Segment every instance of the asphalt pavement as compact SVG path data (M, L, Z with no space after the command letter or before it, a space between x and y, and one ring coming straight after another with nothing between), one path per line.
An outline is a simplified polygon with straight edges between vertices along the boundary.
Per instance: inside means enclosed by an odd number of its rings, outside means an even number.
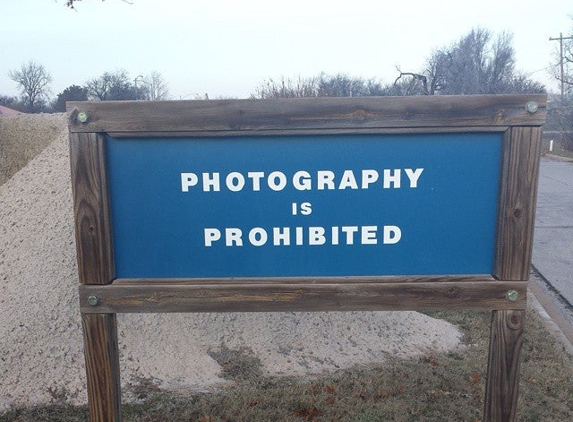
M530 288L541 303L569 340L573 343L573 162L554 158L542 157L541 163L532 260L532 274Z

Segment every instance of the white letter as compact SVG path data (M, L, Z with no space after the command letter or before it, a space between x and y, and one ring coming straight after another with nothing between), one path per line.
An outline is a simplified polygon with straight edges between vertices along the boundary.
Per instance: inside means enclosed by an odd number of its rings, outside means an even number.
M240 173L236 172L232 172L227 175L226 180L226 185L228 189L234 192L237 192L242 190L245 184L245 180L243 175ZM236 184L233 183L233 179L236 179Z
M361 232L362 236L361 237L361 243L364 244L377 244L376 231L377 233L377 226L363 226Z
M353 245L354 233L358 231L358 227L356 226L342 226L341 231L346 233L346 244L349 245Z
M290 244L290 228L288 227L284 227L282 232L281 233L281 228L277 227L273 227L273 245L276 246L280 246L282 241L283 246L289 246Z
M307 216L305 215L310 215L312 212L312 204L308 202L305 202L301 204L301 214Z
M374 183L378 180L379 176L378 172L375 170L362 170L362 189L367 189L369 188L369 184L373 184Z
M189 187L195 186L198 182L198 178L196 174L192 173L181 173L181 180L182 192L187 192L189 191Z
M318 171L317 174L317 189L320 190L324 190L326 185L327 189L331 190L335 189L334 180L334 173L331 171Z
M221 232L217 229L209 228L205 228L204 231L205 246L208 247L212 246L213 241L218 241L221 237Z
M338 245L339 243L339 231L337 226L333 226L332 229L332 244L334 245Z
M260 181L264 176L264 172L248 172L248 177L252 179L253 183L253 191L260 191Z
M383 236L384 238L383 243L386 244L395 244L399 242L401 238L401 231L399 227L395 226L384 226L384 232Z
M243 246L242 235L242 230L238 228L226 228L225 231L226 242L226 246L233 246L233 241L235 244L235 246Z
M296 190L311 190L311 181L310 177L311 177L309 173L305 171L298 171L294 174L293 179L293 184Z
M207 192L210 191L210 187L212 186L213 187L213 191L220 191L220 188L219 173L213 173L212 179L210 178L210 174L208 173L204 173L202 174L203 178L203 191Z
M325 229L322 227L309 227L309 245L321 245L325 244L326 240L325 235L324 237Z
M295 228L296 236L296 241L295 239L296 245L303 245L303 228L301 227L297 227Z
M271 189L275 191L280 191L284 189L287 183L287 178L282 172L276 171L270 174L268 178L268 184ZM277 184L276 179L278 179L278 183Z
M249 233L249 239L250 243L254 246L261 246L263 245L267 242L268 238L267 232L262 228L253 228Z
M405 171L407 175L410 180L410 188L417 188L417 182L424 169L422 168L418 168L414 171L411 170L413 169L405 169Z
M385 168L384 173L384 181L383 186L385 189L391 187L391 183L395 184L394 185L393 188L400 188L401 173L400 169L395 169L394 171L394 175L391 175L391 170Z
M348 186L352 189L358 189L358 187L354 174L352 170L345 170L338 188L342 190L347 188Z

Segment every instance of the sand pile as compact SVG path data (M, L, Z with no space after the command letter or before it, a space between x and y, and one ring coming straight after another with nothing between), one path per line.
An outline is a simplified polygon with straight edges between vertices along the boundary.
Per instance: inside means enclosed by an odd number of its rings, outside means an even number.
M86 401L82 338L77 298L77 284L67 134L63 120L59 133L50 145L0 188L0 411L15 407L59 401L82 403ZM221 348L253 353L261 360L265 371L272 374L301 374L316 373L359 364L380 363L388 354L406 357L424 353L448 351L459 346L460 333L450 324L413 312L353 312L349 313L304 313L119 315L119 336L124 394L138 378L149 378L165 387L209 388L225 381L219 377L221 368L214 358ZM35 126L54 122L50 116L33 116Z
M26 114L2 115L0 119L0 185L5 182L20 169L33 158L39 154L62 130L65 124L66 118L64 113L57 114L32 115Z

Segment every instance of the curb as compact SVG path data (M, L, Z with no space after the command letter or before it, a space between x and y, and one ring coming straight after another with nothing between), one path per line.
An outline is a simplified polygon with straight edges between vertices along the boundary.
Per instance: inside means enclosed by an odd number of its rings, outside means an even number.
M542 157L550 159L556 161L566 162L573 163L573 158L563 157L561 156L548 153L542 153L541 155Z
M548 329L555 338L562 343L566 351L573 356L573 327L569 321L563 316L561 311L536 283L535 281L530 279L528 286L528 300L534 310L536 310L547 326Z

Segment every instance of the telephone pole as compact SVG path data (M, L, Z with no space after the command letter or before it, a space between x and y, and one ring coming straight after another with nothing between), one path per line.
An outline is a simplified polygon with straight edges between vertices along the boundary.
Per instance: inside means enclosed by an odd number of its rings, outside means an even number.
M561 96L561 100L563 100L564 94L564 64L563 45L563 41L565 40L569 40L573 39L573 36L567 37L563 37L562 33L561 32L559 38L554 38L550 37L549 40L552 41L559 41L560 47L559 52L560 50L560 68Z

